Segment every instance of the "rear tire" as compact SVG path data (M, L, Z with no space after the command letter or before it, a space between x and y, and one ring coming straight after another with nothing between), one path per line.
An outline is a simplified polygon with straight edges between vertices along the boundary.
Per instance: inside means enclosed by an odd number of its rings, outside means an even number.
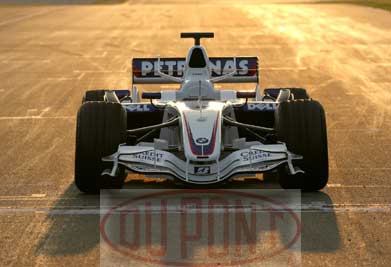
M288 150L293 153L303 156L303 160L294 160L293 164L303 170L305 174L290 175L286 169L281 169L279 173L279 181L282 188L289 189L300 189L304 191L316 191L325 187L328 180L328 154L326 124L324 110L318 101L311 100L293 100L280 103L275 115L277 139L286 143Z
M293 97L292 98L296 100L301 99L309 99L309 96L306 90L307 89L299 88L290 88L291 95L293 95Z
M302 88L267 88L265 89L264 90L264 94L267 95L274 97L272 98L277 98L279 93L279 90L289 90L291 94L290 99L290 100L305 99L310 99L309 94L308 94L306 89Z
M90 91L86 91L82 99L82 103L88 102L91 101L104 101L105 91L106 90L88 90Z
M126 141L126 112L121 105L116 103L96 102L86 102L80 107L77 118L76 142L75 165L75 183L79 190L86 193L99 193L99 189L122 188L126 176L123 169L119 168L119 170L116 177L106 176L100 175L104 170L112 168L112 163L108 162L103 162L101 158L115 153L118 149L118 145Z

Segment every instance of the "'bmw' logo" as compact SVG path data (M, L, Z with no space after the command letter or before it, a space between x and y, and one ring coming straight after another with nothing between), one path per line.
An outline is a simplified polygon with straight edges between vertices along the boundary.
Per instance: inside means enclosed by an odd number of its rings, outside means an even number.
M202 138L197 138L196 141L198 144L204 144L208 143L209 139L204 137L200 137Z

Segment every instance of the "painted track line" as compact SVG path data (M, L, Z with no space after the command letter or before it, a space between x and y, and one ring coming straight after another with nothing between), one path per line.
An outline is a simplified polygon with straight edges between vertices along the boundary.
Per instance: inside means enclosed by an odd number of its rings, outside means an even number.
M64 8L55 8L57 9L53 9L45 10L31 14L25 15L20 17L14 18L8 20L2 21L0 21L0 27L5 26L12 24L13 24L26 20L39 16L54 12L62 9Z
M391 185L359 185L355 184L351 185L335 184L328 184L327 187L330 188L391 188Z
M391 203L360 204L323 204L315 203L313 204L305 204L298 206L288 206L289 209L295 212L316 213L348 213L357 212L361 213L365 212L384 213L391 213ZM52 215L94 215L105 214L109 211L111 207L105 207L101 208L97 206L66 206L53 208L45 206L47 207L0 207L0 215L30 214L32 213ZM260 210L257 212L270 212L270 210L266 209L264 210ZM178 213L176 211L168 213Z
M34 120L36 119L41 120L50 119L74 119L77 117L73 116L48 116L44 117L38 116L3 116L5 117L0 117L0 121L3 120Z

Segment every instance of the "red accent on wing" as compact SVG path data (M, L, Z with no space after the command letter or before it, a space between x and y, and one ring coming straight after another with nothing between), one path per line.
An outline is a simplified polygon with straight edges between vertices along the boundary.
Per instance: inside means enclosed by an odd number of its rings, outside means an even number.
M255 76L257 72L257 64L255 63L253 64L251 65L253 66L249 66L249 68L248 75L251 76Z
M136 65L136 64L133 63L133 73L135 77L140 77L141 75L141 70L138 69Z

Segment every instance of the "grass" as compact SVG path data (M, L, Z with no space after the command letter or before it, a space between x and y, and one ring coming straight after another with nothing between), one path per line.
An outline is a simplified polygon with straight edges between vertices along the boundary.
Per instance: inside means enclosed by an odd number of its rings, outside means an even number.
M129 0L96 0L95 3L96 4L121 4L126 2Z
M321 0L316 2L317 3L335 3L348 4L352 4L366 6L375 8L379 8L384 10L391 11L391 0L324 0L326 1ZM96 0L95 3L98 4L118 4L123 3L128 1L126 0ZM152 4L154 2L151 0Z
M313 3L318 4L332 3L351 4L366 6L386 10L391 12L391 0L316 0L313 2L301 2L304 4L309 4ZM115 4L121 4L127 2L132 3L132 1L126 0L104 0L86 1L80 0L78 1L70 1L69 4L99 4L106 5ZM56 0L20 0L13 2L13 0L0 0L0 5L3 4L56 4L56 3ZM57 3L57 4L65 2L67 1L61 1ZM153 0L150 0L150 3L153 3ZM201 2L203 0L198 0ZM182 1L185 2L185 0ZM293 3L295 2L290 2Z
M383 9L384 10L391 11L391 0L346 0L330 0L326 1L320 1L317 3L334 3L351 4L367 6L375 8Z

